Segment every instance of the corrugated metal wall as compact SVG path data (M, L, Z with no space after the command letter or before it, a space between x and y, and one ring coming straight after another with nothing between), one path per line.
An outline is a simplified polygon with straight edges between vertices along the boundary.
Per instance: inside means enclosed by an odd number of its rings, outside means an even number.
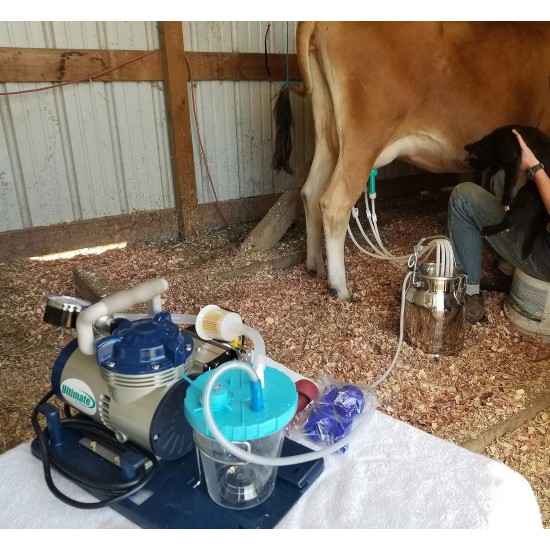
M164 94L161 82L88 82L44 91L0 97L0 232L135 212L175 207ZM293 185L303 166L313 155L314 144L311 102L291 95L294 120L294 146L291 164L296 172L294 176L271 171L271 159L275 128L272 112L282 82L233 82L210 81L194 83L198 132L192 111L192 124L196 178L199 204L282 192ZM159 48L157 22L74 22L0 22L0 47L90 49L126 49L147 50ZM185 47L188 51L263 53L266 39L268 53L294 53L295 22L241 22L183 22ZM380 171L380 178L415 173L412 168L395 163ZM0 83L0 91L9 92L33 89L45 83Z
M165 106L162 83L90 82L45 91L0 97L0 231L25 228L175 206ZM281 192L292 184L292 178L283 173L276 175L271 169L272 144L275 130L272 111L281 82L196 82L194 87L199 133L192 122L199 204ZM119 49L154 49L160 47L156 22L0 22L0 46L9 47ZM294 52L294 23L274 22L185 22L184 27L185 47L190 51L263 53L266 32L269 53ZM295 122L295 148L291 162L297 171L313 153L311 102L293 98ZM9 92L37 88L44 83L9 84L0 84L0 91ZM202 158L199 134L206 161Z
M164 94L160 83L89 82L45 91L0 97L0 177L1 191L0 212L0 231L33 227L174 206L174 199ZM0 22L0 46L9 47L117 49L155 49L160 46L155 22ZM20 91L42 87L44 83L0 84L2 92Z

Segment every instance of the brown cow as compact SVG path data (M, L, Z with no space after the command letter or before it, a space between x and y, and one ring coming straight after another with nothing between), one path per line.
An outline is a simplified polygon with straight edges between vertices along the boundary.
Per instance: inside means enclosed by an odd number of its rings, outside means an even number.
M497 127L509 124L532 125L550 133L550 23L510 22L299 22L295 39L303 83L290 89L302 96L311 95L315 127L315 151L312 166L301 192L306 215L307 239L307 268L319 276L325 276L322 248L322 227L325 237L329 286L338 298L349 299L344 262L344 243L351 210L363 190L371 170L399 159L433 172L467 172L464 145L477 140Z

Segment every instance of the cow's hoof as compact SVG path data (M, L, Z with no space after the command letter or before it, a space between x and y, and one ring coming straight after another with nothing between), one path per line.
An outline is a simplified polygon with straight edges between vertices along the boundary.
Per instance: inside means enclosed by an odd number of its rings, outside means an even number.
M324 270L319 270L314 268L310 268L306 267L307 272L310 277L315 278L323 279L327 276L326 275Z
M352 301L352 295L348 292L340 292L335 288L330 286L330 290L333 296L334 297L340 300L348 301Z

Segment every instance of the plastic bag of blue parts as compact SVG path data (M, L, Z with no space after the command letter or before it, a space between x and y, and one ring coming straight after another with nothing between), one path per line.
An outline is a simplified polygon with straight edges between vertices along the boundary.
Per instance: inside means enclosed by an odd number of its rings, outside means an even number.
M319 450L333 445L356 430L363 427L372 417L379 404L375 392L367 385L354 385L340 382L326 376L316 383L319 391L317 396L301 411L297 413L286 428L286 436L315 450ZM335 452L344 453L353 442L353 435Z

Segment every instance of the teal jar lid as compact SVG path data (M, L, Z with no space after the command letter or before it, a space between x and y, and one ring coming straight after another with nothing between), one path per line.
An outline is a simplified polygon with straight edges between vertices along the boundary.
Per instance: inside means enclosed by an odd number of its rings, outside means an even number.
M272 434L284 428L293 417L297 409L298 395L295 385L289 377L278 369L266 367L264 373L264 383L263 394L264 408L260 411L253 411L251 407L251 378L248 371L240 369L230 369L219 377L210 394L210 406L217 425L226 438L232 441L242 441L258 439ZM204 418L202 394L208 380L217 370L211 370L198 377L187 390L184 405L185 417L193 429L205 436L213 438Z

